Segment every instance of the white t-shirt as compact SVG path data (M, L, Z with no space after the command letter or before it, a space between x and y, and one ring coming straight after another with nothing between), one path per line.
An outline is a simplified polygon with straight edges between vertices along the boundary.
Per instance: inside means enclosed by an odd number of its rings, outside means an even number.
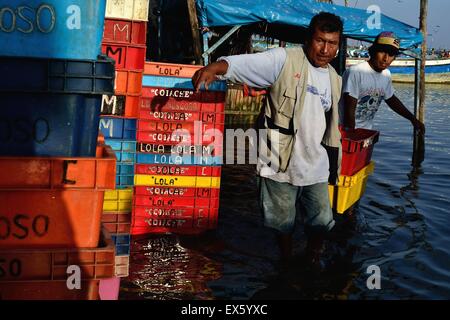
M305 186L328 181L329 171L329 160L325 149L321 144L326 128L325 112L331 108L331 84L328 68L316 68L309 64L307 91L295 141L293 152L286 172L276 172L261 161L258 164L257 168L260 175L279 182L286 182L298 186ZM220 58L227 61L229 66L224 78L236 82L244 82L254 87L260 88L270 86L277 80L286 59L286 51L281 47L253 55L239 55Z
M367 61L358 64L352 66L346 70L343 76L343 93L349 93L350 96L358 100L355 113L355 127L358 128L372 129L373 125L373 120L377 111L382 101L390 98L394 95L394 90L392 85L391 74L387 68L381 72L382 73L374 71ZM344 112L342 103L340 107L341 123Z

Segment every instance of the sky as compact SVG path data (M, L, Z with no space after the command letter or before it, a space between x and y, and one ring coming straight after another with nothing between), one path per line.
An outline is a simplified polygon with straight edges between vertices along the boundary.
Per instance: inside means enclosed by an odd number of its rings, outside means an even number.
M450 49L450 0L428 0L428 10L427 25L428 31L427 44L429 48L443 48ZM354 7L364 9L371 5L377 5L381 8L381 12L386 15L418 28L419 26L420 4L420 0L348 0L349 7ZM333 3L340 5L344 5L345 0L334 0Z

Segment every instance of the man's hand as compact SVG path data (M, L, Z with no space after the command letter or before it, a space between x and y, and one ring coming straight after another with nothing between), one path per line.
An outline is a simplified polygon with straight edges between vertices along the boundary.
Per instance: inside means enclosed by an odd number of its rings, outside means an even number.
M223 60L215 62L207 66L200 69L195 72L192 78L192 82L196 93L199 91L203 83L205 88L207 91L209 84L217 80L217 75L222 75L226 73L228 69L228 63Z
M425 133L425 128L424 124L420 121L418 119L414 118L411 122L414 127L419 133L420 134L424 135Z

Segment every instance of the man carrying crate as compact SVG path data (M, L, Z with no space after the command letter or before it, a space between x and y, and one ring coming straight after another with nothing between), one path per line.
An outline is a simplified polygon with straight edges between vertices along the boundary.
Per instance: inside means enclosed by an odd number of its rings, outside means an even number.
M336 58L343 29L342 19L332 14L321 12L311 20L308 30L308 37L304 47L288 49L278 48L261 53L224 57L196 72L192 78L193 84L197 91L203 83L205 88L219 76L237 83L244 83L256 88L271 87L263 109L263 124L261 128L269 131L269 140L267 146L277 159L262 160L261 143L257 169L258 173L259 202L264 216L265 225L276 231L282 260L287 262L292 256L292 238L297 212L301 211L304 215L305 230L307 237L306 257L314 268L320 267L320 256L324 238L335 225L329 199L328 182L335 184L339 175L341 152L341 138L338 126L338 104L341 94L341 79L329 62Z
M341 121L346 131L353 131L355 128L372 129L375 115L382 101L385 101L392 110L409 121L420 134L425 134L425 129L424 124L418 120L403 104L396 96L392 84L391 74L388 68L399 53L400 45L399 41L395 34L391 32L381 32L376 38L373 44L369 49L370 60L352 66L346 70L343 76L343 85L342 89L343 95L340 107L340 113ZM352 215L354 207L358 206L358 202L345 211L347 215Z

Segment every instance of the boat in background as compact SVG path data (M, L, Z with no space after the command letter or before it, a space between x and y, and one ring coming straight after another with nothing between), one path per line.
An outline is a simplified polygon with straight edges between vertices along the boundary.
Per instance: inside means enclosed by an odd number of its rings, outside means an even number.
M432 84L450 84L450 57L445 59L427 60L425 68L425 82ZM412 59L396 59L389 68L391 73L393 82L408 83L414 83L415 65L415 61ZM347 58L346 65L348 67L362 62L368 59L356 58Z

